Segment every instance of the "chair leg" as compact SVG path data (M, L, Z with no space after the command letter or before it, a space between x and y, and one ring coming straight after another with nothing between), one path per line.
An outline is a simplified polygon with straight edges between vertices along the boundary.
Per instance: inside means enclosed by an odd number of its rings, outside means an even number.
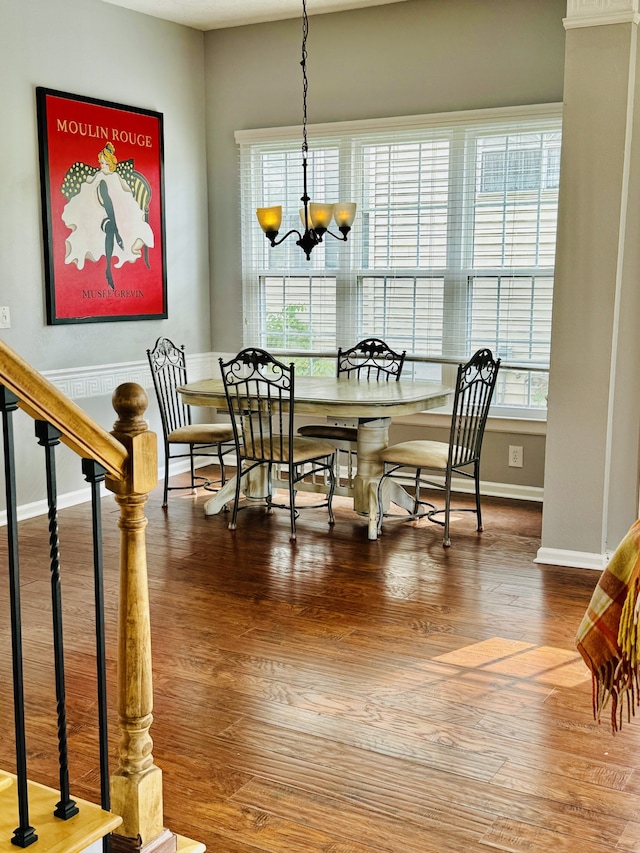
M266 510L267 514L273 514L273 490L272 486L273 478L273 464L269 462L267 473L267 493L265 498L266 504Z
M334 477L337 482L341 482L341 451L337 449L334 458ZM351 454L347 451L346 455L347 467L347 482L351 483Z
M414 485L414 499L413 514L416 515L419 513L420 507L420 481L421 469L417 467L416 471Z
M225 475L225 469L224 465L222 449L222 444L217 444L217 450L221 475L221 487L225 485L226 480Z
M339 451L336 451L331 464L329 471L330 488L327 502L329 521L329 525L334 525L335 521L332 504L336 481L336 476L335 472L336 466L336 460L339 456Z
M451 492L451 472L448 471L445 478L445 513L444 530L443 547L448 548L451 544L449 529L450 527L450 514Z
M290 515L290 528L291 526L290 541L296 541L295 511L295 501L296 491L294 485L297 474L297 470L291 465L289 467L289 493Z
M382 532L382 528L384 512L382 498L383 483L385 476L385 463L383 463L383 469L377 487L377 514L376 527L377 535L380 536Z
M195 477L194 454L194 445L190 443L189 448L190 474L191 478L191 487L192 493L196 493Z
M241 468L239 464L236 476L235 496L231 519L228 525L228 530L236 530L236 525L241 488L242 476Z
M475 491L476 501L477 527L478 532L483 532L483 527L481 511L480 492L479 469L479 463L477 460L474 464Z
M168 492L169 470L169 447L166 441L164 445L165 457L165 472L164 481L163 500L162 507L166 508L168 504Z

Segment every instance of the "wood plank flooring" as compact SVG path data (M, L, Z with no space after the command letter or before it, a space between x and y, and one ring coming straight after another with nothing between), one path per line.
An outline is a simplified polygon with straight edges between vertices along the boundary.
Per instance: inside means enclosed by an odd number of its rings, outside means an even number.
M599 574L533 563L540 540L540 505L484 499L485 533L476 535L472 516L462 516L452 525L452 548L441 548L442 529L430 524L389 524L379 541L368 542L365 521L350 510L348 500L336 500L336 525L329 529L324 509L301 512L297 543L290 543L287 512L268 515L255 507L240 513L237 532L227 531L227 515L206 518L201 508L208 494L171 493L168 511L163 512L159 488L147 503L149 580L153 638L155 703L153 728L155 762L164 770L165 822L176 832L201 841L217 853L457 853L484 851L595 853L640 850L640 718L613 736L606 720L600 726L592 720L590 676L575 649L574 635ZM88 505L61 512L60 529L72 789L76 796L98 801L98 785L90 543L86 531ZM30 775L39 782L57 785L54 683L51 662L47 519L39 518L20 524L23 615ZM117 752L117 722L114 710L116 613L119 535L115 502L104 499L105 572L113 761ZM13 770L13 755L5 533L0 531L1 572L0 599L0 768Z

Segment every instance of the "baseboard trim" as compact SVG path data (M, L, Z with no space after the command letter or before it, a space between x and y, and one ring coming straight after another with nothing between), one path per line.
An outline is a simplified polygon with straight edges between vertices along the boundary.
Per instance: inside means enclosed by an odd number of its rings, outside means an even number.
M514 484L508 484L485 482L481 482L481 495L485 497L489 496L515 500L526 501L543 502L544 494L543 487L525 486ZM462 483L467 489L458 486L458 481L454 480L454 488L457 492L465 490L471 493L473 490L463 480Z
M68 508L91 501L91 490L87 488L57 495L57 507L59 511ZM48 505L46 500L40 500L31 503L18 506L16 515L18 522L43 515L48 515ZM181 460L170 465L170 477L190 470L188 460ZM211 464L211 459L207 457L196 457L194 461L195 468L205 467ZM3 509L0 513L0 527L5 527L7 523L7 511ZM163 482L164 474L164 466L162 462L158 472L159 482ZM103 484L101 490L101 497L106 497L112 494Z
M559 549L540 547L533 562L544 564L558 566L563 566L573 568L581 568L600 571L604 570L611 557L611 552L606 552L603 554Z
M543 502L544 492L542 487L524 486L520 485L481 481L480 485L481 497L496 497L513 500ZM474 494L475 488L472 480L455 476L452 480L452 492L467 494ZM434 483L444 485L444 477L436 475L429 478ZM408 486L414 485L411 476L405 477L396 478Z
M89 488L66 493L57 496L57 506L59 510L72 507L91 500L91 493ZM48 505L46 500L40 500L27 504L21 505L17 507L17 520L21 521L48 514ZM7 526L7 513L5 509L0 512L0 527ZM103 497L110 494L103 485L101 488L101 496Z

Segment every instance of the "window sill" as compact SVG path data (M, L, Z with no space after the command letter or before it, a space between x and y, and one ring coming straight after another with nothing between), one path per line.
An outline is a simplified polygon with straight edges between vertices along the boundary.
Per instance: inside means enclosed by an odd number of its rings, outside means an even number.
M489 416L486 427L486 432L524 434L533 435L546 435L546 420L515 417ZM410 426L429 426L439 428L449 428L451 420L451 414L443 411L427 411L413 415L393 417L394 424L400 424Z

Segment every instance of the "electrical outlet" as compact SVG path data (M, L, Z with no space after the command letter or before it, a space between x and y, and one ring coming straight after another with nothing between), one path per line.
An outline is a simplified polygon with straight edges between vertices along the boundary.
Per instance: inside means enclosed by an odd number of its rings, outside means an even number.
M10 312L9 307L5 306L6 307L0 307L0 329L10 328Z
M523 468L523 446L515 446L509 445L509 452L508 463L509 467L514 467Z

